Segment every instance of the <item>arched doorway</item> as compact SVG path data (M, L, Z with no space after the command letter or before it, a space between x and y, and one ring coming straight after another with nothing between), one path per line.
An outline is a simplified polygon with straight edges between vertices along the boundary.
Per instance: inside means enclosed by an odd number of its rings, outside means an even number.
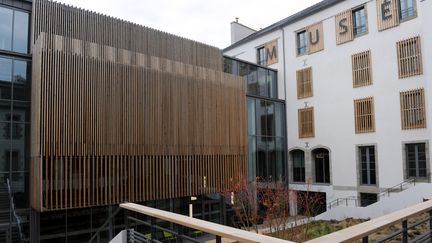
M312 151L312 156L314 164L315 171L315 183L322 183L329 184L330 182L330 169L329 152L327 149L323 148L317 148Z

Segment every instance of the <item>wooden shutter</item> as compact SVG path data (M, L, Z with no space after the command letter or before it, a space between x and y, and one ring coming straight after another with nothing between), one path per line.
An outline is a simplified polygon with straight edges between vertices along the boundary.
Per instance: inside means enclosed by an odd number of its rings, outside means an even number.
M265 51L265 57L267 67L269 65L270 65L274 64L278 62L278 43L277 39L268 42L264 45Z
M297 98L300 99L313 96L313 89L312 66L308 68L302 69L297 71Z
M359 87L369 85L371 85L373 81L372 82L371 61L371 52L372 51L369 50L355 54L352 55L352 63L353 83L353 87Z
M339 14L335 16L336 38L336 43L339 45L353 40L354 36L353 35L353 27L352 12L351 10L347 10L347 11L340 13Z
M398 0L378 0L376 1L377 7L377 12L378 30L381 31L394 27L399 25L399 15L398 4ZM383 14L386 10L387 8L387 13Z
M310 108L306 108L300 109L298 111L298 120L299 138L311 138L315 136L314 131L314 108L312 107L308 107Z
M320 51L324 49L324 43L323 26L322 22L320 22L306 27L306 35L308 50L308 54L311 54Z
M417 89L400 92L401 117L402 129L406 130L407 129L413 129L426 128L425 102L424 93L424 88L419 88Z
M354 100L355 120L355 132L358 133L364 133L375 132L374 108L374 106L373 97L369 97L367 98L366 98Z
M423 74L422 61L421 49L420 36L410 38L397 42L398 67L399 78L404 78Z

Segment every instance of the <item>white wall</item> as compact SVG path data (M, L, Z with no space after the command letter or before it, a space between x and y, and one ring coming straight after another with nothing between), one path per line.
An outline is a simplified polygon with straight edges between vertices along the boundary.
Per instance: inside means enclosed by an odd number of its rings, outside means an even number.
M430 118L431 110L431 91L429 85L431 81L431 62L432 30L427 24L432 23L432 1L417 1L418 17L402 23L398 26L378 33L377 24L376 1L348 0L290 25L284 27L286 56L285 63L287 98L286 99L288 136L288 149L296 147L305 148L305 142L309 143L309 148L324 146L331 149L332 186L314 186L313 189L327 192L328 201L341 197L358 196L356 145L367 144L376 144L376 148L379 188L391 187L403 181L403 156L402 143L409 141L422 141L429 140L431 136L430 126L432 122ZM427 129L401 130L399 91L424 86L426 94ZM336 45L335 24L334 15L364 3L366 3L368 19L368 34L341 45ZM424 75L402 79L398 78L396 42L417 35L421 35ZM314 54L296 57L296 31L319 21L323 21L324 35L324 50ZM376 132L364 134L355 134L354 123L354 99L367 97L374 96ZM373 85L359 88L352 88L352 78L351 55L368 49L371 49L372 61ZM256 62L255 47L277 37L282 45L281 29L228 51L225 54L249 61ZM297 110L305 106L306 102L315 109L315 139L298 139ZM313 97L297 100L296 88L296 70L309 66L313 67ZM281 58L278 64L270 66L279 70L278 75L279 83L283 82L284 63ZM292 185L293 188L305 188L300 185ZM283 48L279 47L280 58ZM284 97L279 89L280 99Z

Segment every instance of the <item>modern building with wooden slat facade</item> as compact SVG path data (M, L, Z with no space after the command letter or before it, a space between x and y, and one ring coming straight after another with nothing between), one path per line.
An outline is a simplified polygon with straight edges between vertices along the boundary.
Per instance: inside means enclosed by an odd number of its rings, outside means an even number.
M286 152L285 103L278 99L277 72L269 68L224 57L220 49L150 28L104 15L47 0L0 0L0 125L4 133L0 140L0 242L86 242L98 231L98 242L108 242L124 225L124 217L117 211L119 203L132 202L224 224L229 223L228 200L221 196L237 179L263 177L286 179ZM256 91L250 93L244 83L249 81ZM256 158L265 158L267 163L256 165ZM247 153L252 144L260 149ZM266 138L265 145L256 141L262 137ZM229 63L235 63L235 68L227 68ZM267 88L257 85L264 82Z
M432 102L431 73L432 30L429 25L432 21L432 2L419 0L325 0L258 31L250 33L249 27L242 31L242 23L232 22L235 39L224 51L225 55L250 62L263 63L278 71L279 98L285 99L286 105L288 164L288 180L291 189L319 192L324 196L323 207L330 209L320 218L325 219L338 219L345 217L373 217L405 207L400 199L383 197L396 208L391 209L380 199L384 190L414 180L421 183L431 183L431 160L432 152L429 145L432 138L430 124ZM412 192L417 203L421 201L421 194L413 187ZM266 43L275 43L276 48L268 48ZM351 207L336 207L341 202ZM249 33L241 38L240 33Z

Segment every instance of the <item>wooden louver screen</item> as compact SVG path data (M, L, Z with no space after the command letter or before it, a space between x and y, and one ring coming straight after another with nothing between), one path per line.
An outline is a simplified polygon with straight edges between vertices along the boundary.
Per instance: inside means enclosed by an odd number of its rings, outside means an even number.
M423 74L422 58L421 47L420 36L417 36L397 42L398 67L399 78L404 78Z
M353 87L359 87L369 85L371 85L373 81L372 80L371 59L371 52L370 50L352 55L352 63L353 83Z
M311 138L315 136L314 125L314 108L312 107L308 107L310 108L306 108L300 109L298 111L298 120L299 138Z
M377 12L378 30L381 31L394 27L399 25L399 18L398 1L400 0L376 0L377 8Z
M314 96L313 95L313 88L312 67L310 67L300 70L299 69L296 73L297 79L297 98L300 99L310 97Z
M225 190L234 178L246 175L246 145L245 92L242 78L222 72L222 52L216 48L131 23L45 0L34 0L33 20L35 37L33 46L32 79L31 169L32 207L38 211L46 211L108 205L126 202L138 202L215 193Z
M355 132L358 133L364 133L375 132L374 106L373 97L370 97L366 98L354 100L355 120Z
M324 23L320 22L306 27L306 34L307 42L308 54L312 54L320 51L324 49L324 41L323 24Z
M402 92L400 92L401 118L402 129L411 129L426 128L425 100L424 95L424 90L425 89L421 88L416 89Z
M335 16L336 37L336 41L337 45L345 43L349 41L352 41L354 37L353 32L352 10L348 10L346 11L341 13Z

